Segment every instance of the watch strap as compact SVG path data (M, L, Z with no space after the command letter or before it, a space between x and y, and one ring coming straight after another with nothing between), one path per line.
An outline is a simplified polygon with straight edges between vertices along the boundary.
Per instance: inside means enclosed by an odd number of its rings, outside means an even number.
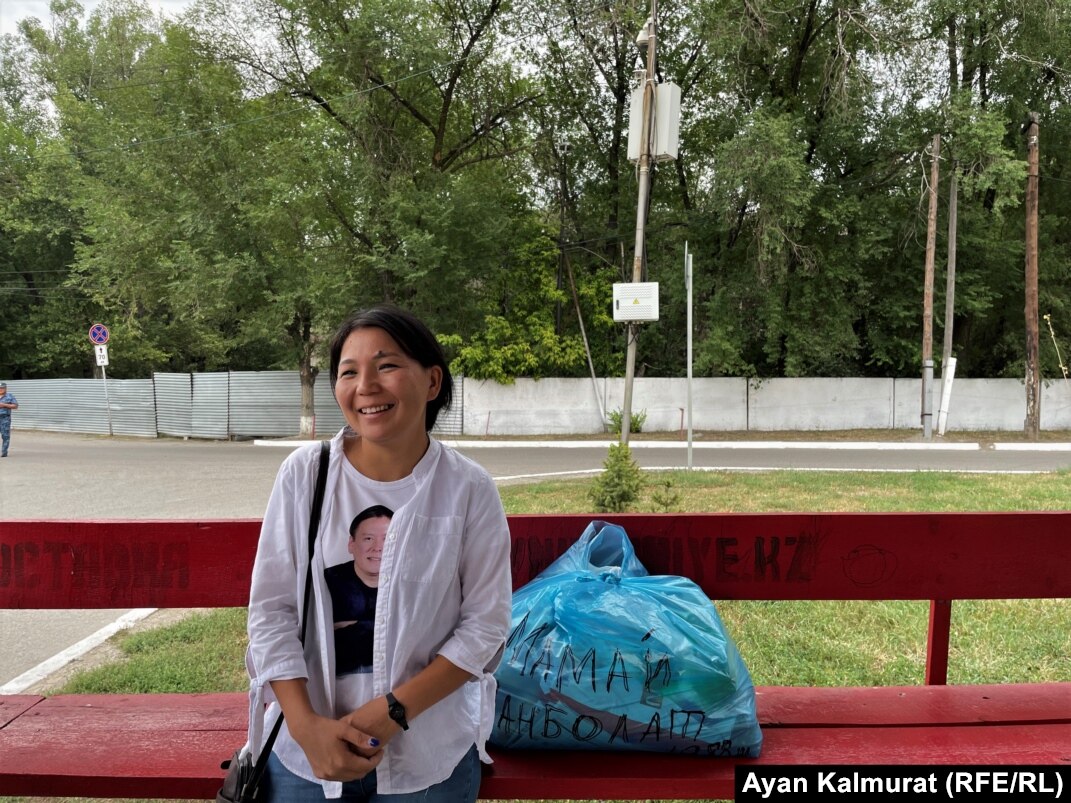
M404 705L398 701L391 691L385 694L385 699L388 705L388 714L392 720L396 722L403 730L409 730L409 725L407 719Z

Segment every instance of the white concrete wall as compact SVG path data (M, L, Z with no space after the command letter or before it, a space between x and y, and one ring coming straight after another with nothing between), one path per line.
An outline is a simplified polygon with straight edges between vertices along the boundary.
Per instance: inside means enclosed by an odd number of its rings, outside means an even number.
M953 381L948 418L947 431L968 431L981 430L1004 431L1023 431L1026 414L1026 398L1024 381L1017 379L957 379ZM1071 388L1061 380L1041 384L1041 429L1071 429ZM921 379L896 379L895 384L895 428L921 428ZM940 383L939 377L934 380L933 425L936 432L939 403Z
M1040 425L1042 430L1071 430L1071 382L1063 379L1042 383L1041 396L1041 412ZM1025 390L1023 400L1025 418Z
M948 430L1023 430L1026 413L1025 385L1022 381L1011 379L954 379L952 386L948 418ZM932 407L937 414L937 396ZM935 392L939 389L935 379Z
M513 385L502 385L490 380L475 380L466 378L463 383L464 434L473 436L524 434L589 434L603 432L601 402L590 379L517 379ZM597 386L600 394L604 392L605 382L600 380Z
M623 408L624 378L599 378L594 385L590 379L518 379L512 386L465 378L464 383L464 431L467 435L551 434L592 434L603 432L603 415ZM747 428L747 380L736 378L704 378L692 380L693 429L742 430ZM687 379L673 379L636 378L633 390L632 412L646 412L644 431L678 431L687 426Z
M1013 379L983 379L955 378L952 385L947 426L948 431L963 430L1023 430L1025 416L1025 390L1023 382ZM913 394L916 411L914 426L920 426L918 411L921 403L921 380L916 380ZM939 379L935 379L932 407L935 416L933 424L936 432L940 385Z
M715 431L761 431L855 429L921 429L921 379L809 378L747 380L740 378L695 378L692 383L693 429ZM594 435L604 431L603 419L623 406L624 382L623 378L578 379L549 378L540 380L521 379L511 386L465 378L462 387L462 403L439 420L450 423L441 434L478 436L547 435ZM10 381L11 389L22 405L12 421L15 428L107 433L102 382L82 379ZM1025 415L1025 389L1021 379L960 379L953 384L947 431L981 430L1022 432ZM687 383L685 378L636 378L632 412L646 412L644 431L680 432L686 425ZM151 382L146 380L109 380L115 433L154 435L156 420ZM1042 383L1041 424L1042 430L1071 430L1071 383L1059 378ZM318 381L316 410L330 415L318 416L317 427L323 433L341 425L341 415ZM191 424L202 437L227 437L227 375L198 374L193 376L194 399L199 384L218 378L222 383L220 432L207 435ZM144 411L122 391L146 386ZM129 429L127 419L134 414L145 419L146 431ZM936 432L939 381L935 379L934 428ZM266 399L278 399L276 394L261 394ZM288 420L296 427L295 411ZM280 434L273 429L260 434Z
M747 430L747 382L741 378L692 378L692 417L694 430ZM632 407L633 414L645 411L647 416L643 427L644 431L679 431L687 429L687 378L637 378L634 385ZM619 411L623 408L625 382L623 378L606 379L607 394L606 403L609 411Z
M726 431L761 431L857 429L921 429L921 379L840 378L796 378L747 381L741 378L698 378L693 380L693 427L697 430ZM466 435L596 434L603 431L599 410L616 411L623 406L624 378L600 378L594 388L591 379L518 380L513 386L466 379L464 383L464 431ZM1025 414L1025 390L1020 379L960 379L953 383L947 431L968 430L1022 431ZM687 386L684 378L636 378L632 412L646 411L645 431L677 432L686 425ZM1044 430L1071 429L1071 384L1056 379L1042 385L1041 425ZM934 381L933 424L937 429L939 378Z
M892 424L892 404L893 380L861 378L790 378L786 379L752 380L749 393L748 428L761 431L890 428Z

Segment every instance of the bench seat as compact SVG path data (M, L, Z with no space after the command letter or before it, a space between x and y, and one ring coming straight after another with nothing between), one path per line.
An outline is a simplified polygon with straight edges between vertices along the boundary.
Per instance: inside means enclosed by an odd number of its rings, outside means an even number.
M525 751L494 751L495 765L486 768L480 799L613 799L732 798L735 764L913 764L923 757L931 764L1042 764L1071 766L1071 683L1033 683L1029 684L844 688L760 687L757 691L758 711L765 738L762 759L689 758L662 754ZM248 697L242 693L204 694L0 696L0 786L8 795L213 798L223 774L218 764L244 741Z

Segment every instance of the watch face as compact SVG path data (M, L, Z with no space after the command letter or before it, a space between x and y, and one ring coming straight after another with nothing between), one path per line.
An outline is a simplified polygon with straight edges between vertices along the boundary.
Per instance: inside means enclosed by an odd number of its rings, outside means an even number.
M404 706L398 701L392 698L388 705L388 714L390 718L398 723L404 729L408 729L408 724L406 718L406 714Z

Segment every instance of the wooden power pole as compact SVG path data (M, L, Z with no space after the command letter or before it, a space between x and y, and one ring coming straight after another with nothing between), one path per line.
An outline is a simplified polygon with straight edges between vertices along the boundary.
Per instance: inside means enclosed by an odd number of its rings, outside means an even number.
M951 393L951 387L955 372L956 361L952 354L955 296L958 205L958 167L953 159L949 191L948 251L946 283L945 314L941 368L940 404L938 410L938 434L943 435L946 429Z
M921 416L924 438L928 440L932 438L933 337L933 297L936 238L940 141L940 135L935 135L932 144L932 158L930 174L928 224L925 263L922 361L923 365Z
M1030 113L1025 129L1027 141L1028 171L1025 206L1026 210L1025 255L1025 315L1026 347L1025 356L1026 414L1024 432L1027 437L1034 439L1039 438L1040 424L1039 332L1038 305L1038 200L1039 192L1038 113Z
M643 102L643 116L637 176L638 196L634 256L631 282L642 282L645 248L645 228L650 188L651 142L654 108L655 103L657 22L658 0L651 0L651 15L647 21L646 62ZM620 440L621 444L628 445L630 432L633 390L637 349L638 325L630 321L626 326L626 371Z
M954 310L955 306L955 295L958 215L958 178L956 164L953 162L949 193L949 215L948 230L949 238L946 283L945 314L942 357L942 379L948 372L948 366L952 355Z

